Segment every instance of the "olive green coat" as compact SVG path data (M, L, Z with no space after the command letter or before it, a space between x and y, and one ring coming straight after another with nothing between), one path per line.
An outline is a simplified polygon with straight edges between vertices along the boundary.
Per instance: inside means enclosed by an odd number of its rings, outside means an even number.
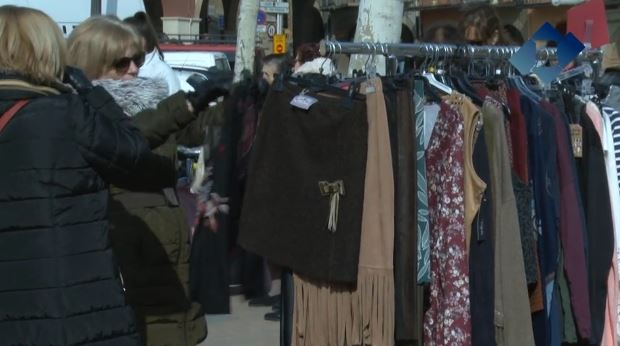
M206 321L200 304L189 300L189 232L190 228L172 187L163 191L149 192L129 191L111 187L110 230L112 245L119 261L129 304L135 309L139 326L147 346L183 346L196 345L207 336ZM142 103L142 112L131 114L136 111L122 102L128 98L127 88L117 87L116 83L102 84L131 116L135 124L141 131L155 152L171 159L171 169L175 169L177 145L197 146L202 144L206 124L218 107L203 112L197 117L188 111L184 94L180 92L157 104L164 92L148 92L151 85L142 80L136 80L142 83L139 87L130 85L137 92L129 99L134 103Z

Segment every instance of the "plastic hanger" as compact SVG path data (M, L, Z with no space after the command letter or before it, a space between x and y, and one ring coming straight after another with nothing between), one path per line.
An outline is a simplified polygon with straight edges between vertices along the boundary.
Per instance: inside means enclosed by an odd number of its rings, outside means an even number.
M442 102L442 98L437 89L431 85L430 84L426 78L420 75L416 75L413 77L414 81L417 80L423 82L424 88L424 95L430 100L435 103L439 103Z
M592 66L588 63L583 63L583 64L577 67L571 69L567 71L560 73L560 75L555 79L559 82L569 79L582 74L586 75L586 77L591 75L593 72Z
M423 72L422 75L428 82L429 84L437 89L438 89L447 94L451 94L453 91L451 87L439 81L435 78L434 74L427 72Z
M430 85L446 94L451 94L453 91L451 87L439 81L435 78L435 75L429 72L424 69L422 72L422 76L427 80ZM434 47L429 49L434 51L432 52L433 60L435 57L435 54L437 52Z
M458 91L463 94L470 98L477 106L482 106L483 101L478 94L477 90L472 86L469 80L469 75L471 75L472 66L474 61L470 60L468 66L468 74L460 67L454 63L450 65L450 77L452 80L453 84ZM459 56L463 59L466 59L472 52L468 51L466 47L462 47L459 52L460 52Z
M459 91L471 99L473 103L480 107L482 106L484 102L475 89L463 71L456 69L450 72L454 83Z
M515 80L517 89L523 94L538 102L541 100L541 96L537 94L528 87L525 82L522 76L516 76Z

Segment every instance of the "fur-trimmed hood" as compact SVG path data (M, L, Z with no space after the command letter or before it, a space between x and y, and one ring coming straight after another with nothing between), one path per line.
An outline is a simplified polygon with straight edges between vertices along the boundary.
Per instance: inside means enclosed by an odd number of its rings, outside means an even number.
M300 66L293 74L293 76L299 76L307 74L320 74L328 76L334 75L337 71L335 66L332 60L328 58L318 57L311 61L309 61Z
M119 80L105 79L92 81L94 85L99 85L106 89L129 116L133 116L143 110L148 109L156 108L158 103L168 96L168 85L165 80L161 79L141 78L137 78L129 80Z

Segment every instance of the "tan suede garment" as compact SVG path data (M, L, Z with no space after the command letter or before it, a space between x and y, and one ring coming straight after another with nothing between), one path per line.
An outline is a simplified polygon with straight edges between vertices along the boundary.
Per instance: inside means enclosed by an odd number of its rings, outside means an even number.
M380 79L365 82L361 87L362 92L373 86L375 91L366 95L368 126L368 151L365 184L357 287L339 285L317 282L294 274L294 308L292 346L327 346L360 345L389 346L394 345L394 287L393 264L394 234L394 178L386 109Z
M480 209L483 195L487 187L486 183L478 176L473 165L473 153L477 135L477 131L482 126L481 115L477 107L472 103L470 99L463 95L456 92L444 97L444 101L456 107L463 116L464 120L464 132L465 136L464 141L464 159L465 169L464 178L465 212L465 230L466 250L469 255L472 226L474 220Z

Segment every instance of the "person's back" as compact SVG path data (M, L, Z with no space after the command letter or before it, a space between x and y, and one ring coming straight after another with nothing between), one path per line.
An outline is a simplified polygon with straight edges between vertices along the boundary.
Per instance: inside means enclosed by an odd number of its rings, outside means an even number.
M3 278L0 282L0 303L3 312L0 318L0 336L9 344L59 345L74 344L97 338L96 331L82 328L88 317L97 327L97 332L102 332L120 343L137 344L137 335L133 327L133 312L125 305L122 287L112 260L112 255L107 236L107 191L105 182L81 154L82 148L76 140L76 128L95 135L89 125L81 120L81 100L72 95L41 94L35 89L25 91L21 87L19 91L0 90L0 112L4 113L18 99L28 99L29 103L0 135L0 156L3 162L0 169L0 272Z
M134 312L126 305L122 284L108 238L108 182L129 186L157 189L168 184L174 176L148 176L148 171L164 169L169 163L152 154L140 133L129 124L129 120L104 89L80 83L87 78L72 69L69 75L79 95L59 82L65 68L66 50L64 40L56 24L44 14L35 10L4 5L0 10L0 44L5 52L0 59L0 213L0 344L15 345L72 345L97 343L101 345L139 345L141 341L135 328Z

